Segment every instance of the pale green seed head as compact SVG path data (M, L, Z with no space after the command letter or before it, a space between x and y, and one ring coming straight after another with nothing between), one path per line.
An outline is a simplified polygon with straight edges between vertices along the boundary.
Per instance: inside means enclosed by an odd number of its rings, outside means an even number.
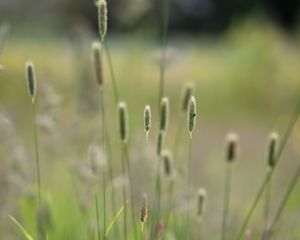
M202 218L205 211L207 199L207 194L205 189L200 188L198 191L197 196L197 215L200 219Z
M276 160L278 152L279 140L279 135L275 132L274 132L270 134L269 141L268 149L267 154L267 163L270 168L273 168L276 164Z
M94 68L96 80L100 87L102 87L104 83L103 65L102 56L102 50L101 43L99 42L95 42L92 44L92 48L93 60Z
M36 90L36 79L35 70L33 62L29 61L27 63L26 61L25 70L26 78L27 82L27 86L29 94L33 102L35 100Z
M146 105L144 111L144 130L146 133L148 135L151 129L151 110L150 105Z
M225 152L226 156L226 161L230 163L235 161L238 156L239 150L239 138L237 134L233 133L228 133L226 137L226 148Z
M161 100L160 115L160 130L162 131L166 131L168 126L169 120L169 99L165 97Z
M194 84L192 83L188 83L184 86L182 94L182 103L181 108L183 112L187 112L188 110L189 101L194 92Z
M101 40L102 41L104 41L105 36L107 32L107 4L106 0L98 0L96 3L96 5L98 9L98 22L99 32Z
M191 96L190 100L189 101L188 110L187 115L188 113L188 129L190 133L190 135L191 135L195 127L196 119L196 101L194 96Z
M161 155L164 143L165 136L165 132L163 131L159 131L157 142L157 155L159 156Z
M119 132L120 140L124 143L126 143L128 139L128 115L127 106L125 102L120 102L118 105L118 116L119 128Z

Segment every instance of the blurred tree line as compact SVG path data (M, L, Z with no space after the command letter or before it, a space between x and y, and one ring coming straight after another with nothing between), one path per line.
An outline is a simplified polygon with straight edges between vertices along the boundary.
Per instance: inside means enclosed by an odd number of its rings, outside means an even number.
M300 0L170 0L172 10L170 26L170 30L197 32L201 31L210 32L219 32L225 30L231 23L251 14L259 14L266 15L286 29L293 29L299 24ZM0 0L0 21L13 21L17 23L21 23L25 21L35 23L49 23L64 29L77 22L83 22L95 28L97 24L96 11L94 4L94 0ZM110 29L121 31L131 30L140 26L150 25L154 27L160 22L162 13L162 2L168 0L107 0L109 8Z

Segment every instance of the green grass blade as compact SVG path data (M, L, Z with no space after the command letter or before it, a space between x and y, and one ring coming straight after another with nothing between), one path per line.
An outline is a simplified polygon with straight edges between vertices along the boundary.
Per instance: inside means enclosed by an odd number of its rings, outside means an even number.
M124 210L125 206L129 203L128 202L127 200L124 205L121 207L112 221L108 226L105 232L105 237L107 237L112 228L119 217Z
M21 233L25 236L27 240L34 240L34 239L25 229L14 217L10 216L8 217L14 222L16 226L18 226L19 229Z

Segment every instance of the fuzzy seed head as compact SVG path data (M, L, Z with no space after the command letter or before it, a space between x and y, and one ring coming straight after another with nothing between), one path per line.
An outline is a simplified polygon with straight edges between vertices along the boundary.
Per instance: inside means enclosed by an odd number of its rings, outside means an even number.
M194 92L194 84L192 83L187 83L184 88L183 90L182 97L182 105L181 107L183 112L187 112L188 111L189 101Z
M26 73L27 85L29 94L32 100L33 101L34 101L36 93L36 79L35 70L33 62L29 61L26 64L25 69Z
M103 65L102 56L102 47L100 42L94 42L92 46L93 60L95 74L96 80L100 87L102 87L104 83Z
M144 129L147 135L148 135L151 129L151 110L150 105L146 105L144 111Z
M163 164L164 168L164 172L167 177L171 177L173 174L173 160L171 152L167 150L164 150L162 153Z
M206 190L201 188L201 189L198 190L197 197L197 214L199 218L202 218L204 212L206 207L207 197L207 195Z
M159 156L161 155L164 143L165 135L164 131L159 131L157 142L157 155Z
M118 114L119 126L119 130L120 140L124 143L126 143L128 138L128 115L127 106L125 102L120 102L118 105Z
M102 41L104 41L105 36L107 32L107 4L106 0L98 0L96 3L96 5L98 9L98 22L99 32L101 40Z
M160 115L160 130L162 131L166 131L168 126L169 118L169 99L165 97L164 97L161 102Z
M267 162L269 167L272 168L275 166L276 162L277 152L278 154L279 137L277 133L276 132L272 132L274 133L271 133L269 139L269 143L267 155Z
M142 198L141 210L140 215L140 219L142 223L143 224L147 222L148 214L148 199L146 194L144 194Z
M226 149L225 154L226 152L226 159L228 163L232 162L237 158L238 154L238 148L239 138L237 134L233 133L229 133L226 138Z
M195 127L196 119L196 101L194 96L191 96L189 101L188 108L188 113L187 111L188 117L188 129L190 133L190 135L191 135Z

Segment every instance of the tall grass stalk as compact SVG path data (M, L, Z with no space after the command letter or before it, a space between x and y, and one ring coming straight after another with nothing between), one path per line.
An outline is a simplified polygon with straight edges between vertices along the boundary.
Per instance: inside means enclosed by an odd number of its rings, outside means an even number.
M274 171L276 167L280 160L282 154L285 148L294 127L297 121L299 116L300 106L300 101L298 101L294 112L289 122L281 143L279 146L278 153L276 157L275 158L275 162L274 166L271 170L267 172L263 180L253 201L248 211L247 212L245 219L244 219L240 228L235 238L233 239L237 240L241 240L242 239L253 214L267 186L270 181Z
M195 127L196 119L196 101L194 97L192 95L189 101L188 111L187 118L188 127L189 135L189 148L188 167L188 175L187 194L188 201L187 204L187 240L191 239L190 238L190 207L191 181L191 171L192 151L192 141L193 131Z
M226 154L225 158L226 162L224 180L224 192L223 207L222 228L221 235L221 239L224 240L226 239L227 230L228 226L228 217L230 205L230 200L232 180L232 165L234 161L235 161L237 157L238 147L238 138L236 134L232 133L229 133L226 139L226 149L225 154Z
M36 169L37 185L38 203L40 206L41 200L41 184L40 163L39 155L38 136L37 130L36 111L36 93L37 89L36 82L36 77L34 65L30 60L26 64L25 69L25 73L26 77L29 96L31 97L32 116L33 124L34 137L35 155Z
M168 33L169 20L170 10L170 0L162 0L162 10L163 10L162 14L161 33L161 58L159 66L160 69L159 74L159 89L158 102L158 106L160 106L161 100L164 96L165 92L165 86L164 88L165 82L165 78L166 62L166 58L168 39L167 37Z

